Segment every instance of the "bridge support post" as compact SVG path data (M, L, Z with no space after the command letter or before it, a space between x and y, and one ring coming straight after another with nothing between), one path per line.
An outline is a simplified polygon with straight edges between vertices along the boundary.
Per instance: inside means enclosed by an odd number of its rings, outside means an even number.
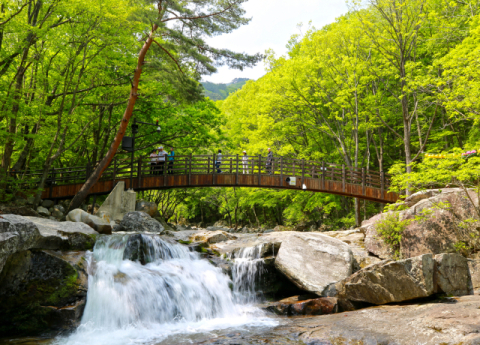
M380 172L381 186L381 198L384 199L385 199L385 175L383 171Z
M213 158L213 169L212 184L215 185L216 183L216 156L214 153Z
M189 161L188 179L188 183L189 187L191 185L191 181L192 167L192 154L190 154Z
M342 168L342 192L345 193L346 189L346 175L345 166L343 163Z
M261 155L259 155L258 158L258 186L262 185L261 184Z
M280 186L283 186L283 157L280 157Z
M366 196L366 181L365 168L362 168L362 195Z
M304 181L305 169L305 159L302 159L302 180L300 188L303 189L304 182L305 180Z
M321 187L324 191L325 187L326 170L326 168L325 163L326 162L322 161L322 170L321 183Z
M235 184L238 185L239 169L239 156L237 153L236 158L236 173Z

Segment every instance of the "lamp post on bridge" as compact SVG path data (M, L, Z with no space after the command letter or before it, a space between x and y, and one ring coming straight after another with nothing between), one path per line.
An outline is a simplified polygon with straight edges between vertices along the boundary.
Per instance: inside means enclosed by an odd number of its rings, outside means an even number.
M132 137L123 137L122 142L122 149L127 151L131 151L131 156L130 187L133 191L133 167L135 148L135 139L139 129L139 124L153 126L157 126L156 131L158 134L161 132L161 128L159 125L158 120L154 123L149 123L138 121L135 118L131 127L132 133ZM137 138L143 137L153 133L149 133L138 137Z

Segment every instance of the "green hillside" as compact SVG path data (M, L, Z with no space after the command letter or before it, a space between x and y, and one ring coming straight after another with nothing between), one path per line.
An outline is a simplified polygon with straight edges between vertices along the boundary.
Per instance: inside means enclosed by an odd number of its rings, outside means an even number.
M242 88L249 79L247 78L235 78L231 83L225 84L221 84L223 83L218 84L210 82L201 82L205 90L205 96L209 97L212 101L222 100L226 99L230 93L232 93L241 88Z

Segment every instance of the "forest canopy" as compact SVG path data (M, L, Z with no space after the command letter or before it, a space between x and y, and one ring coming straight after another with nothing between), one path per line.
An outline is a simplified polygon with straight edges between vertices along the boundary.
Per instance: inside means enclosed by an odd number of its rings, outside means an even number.
M287 44L287 56L276 56L272 50L265 53L264 60L268 72L257 81L250 80L240 89L227 86L210 90L210 85L200 83L202 76L213 73L219 64L240 68L251 66L261 59L261 55L249 56L207 46L201 38L218 33L227 33L247 23L240 1L194 1L199 7L209 3L221 6L231 3L234 7L227 17L190 25L193 40L173 25L160 24L158 40L147 57L134 114L141 121L152 122L159 120L163 130L143 137L139 145L144 146L160 144L172 146L181 154L212 153L221 148L227 154L237 154L246 150L250 156L263 154L269 146L276 156L323 161L413 177L423 167L424 153L445 153L479 149L480 90L480 1L410 0L373 0L352 3L348 13L323 28L309 27L304 35L293 35ZM77 1L49 0L2 2L0 14L0 108L1 181L12 193L2 195L3 200L13 196L19 175L12 182L10 173L53 167L79 166L98 161L106 154L124 112L138 52L146 35L157 19L156 2L139 2L100 0ZM220 217L235 225L273 226L277 224L293 225L302 222L331 228L352 226L380 210L381 205L338 196L286 191L216 188L147 194L143 196L170 201L175 207L166 208L166 218L211 221ZM209 91L227 98L215 103L207 97ZM182 1L166 1L173 11L181 9ZM411 192L418 184L411 180L402 191ZM117 152L118 157L127 160L126 152ZM183 15L188 16L190 9L183 8ZM137 155L149 155L147 148Z

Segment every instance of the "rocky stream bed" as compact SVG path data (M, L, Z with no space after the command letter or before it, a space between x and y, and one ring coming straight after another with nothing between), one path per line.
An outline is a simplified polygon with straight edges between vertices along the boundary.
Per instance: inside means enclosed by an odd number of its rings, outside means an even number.
M182 230L152 218L147 209L126 214L117 226L76 211L64 222L29 216L0 214L0 324L1 344L274 344L480 344L480 259L475 256L466 257L451 250L456 239L452 213L431 206L443 200L451 203L455 216L470 217L473 211L459 190L425 191L406 200L402 216L407 219L430 207L429 218L411 222L405 231L400 249L404 259L393 261L391 252L375 231L375 225L384 214L366 221L360 229L329 232L294 232L237 233L234 229L215 228ZM114 231L112 235L98 233L100 223L104 233Z

